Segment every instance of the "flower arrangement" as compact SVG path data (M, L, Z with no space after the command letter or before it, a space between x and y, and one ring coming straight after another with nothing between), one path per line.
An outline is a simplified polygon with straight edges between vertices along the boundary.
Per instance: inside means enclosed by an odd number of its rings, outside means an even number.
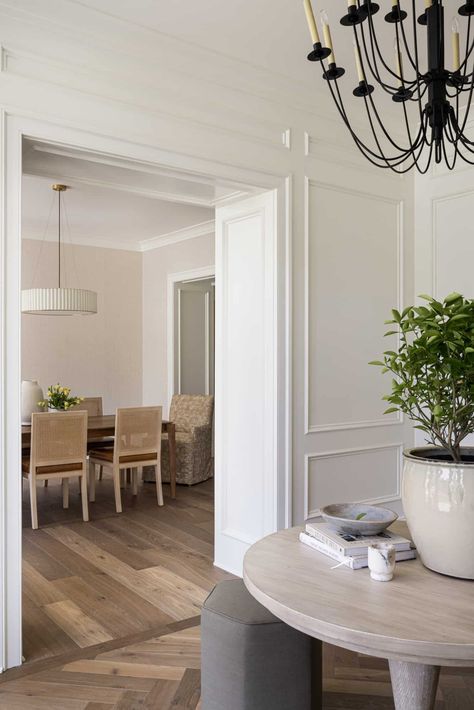
M59 384L49 386L47 394L47 399L38 403L38 406L42 407L45 409L51 409L65 411L74 407L81 403L85 399L82 397L70 396L71 390L69 387L64 387Z

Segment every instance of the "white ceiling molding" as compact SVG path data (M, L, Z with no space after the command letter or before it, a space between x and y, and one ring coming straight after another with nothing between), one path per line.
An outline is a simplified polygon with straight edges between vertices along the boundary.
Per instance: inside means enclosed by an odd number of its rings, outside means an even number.
M215 201L186 194L182 194L158 191L121 183L108 182L103 180L98 180L91 178L78 177L74 175L61 174L61 180L68 183L89 185L98 188L108 189L123 192L157 200L181 204L188 204L204 207L213 207ZM53 180L57 179L57 174L50 172L36 169L32 170L27 168L23 173L26 175L45 178Z
M211 220L206 222L182 229L163 235L153 238L141 241L138 250L144 252L203 236L210 234L214 234L215 230L215 220Z
M64 243L66 247L69 245L113 249L123 251L140 252L144 252L214 233L215 229L215 223L213 219L205 222L187 227L168 233L137 242L118 240L117 241L106 238L97 237L93 238L76 236ZM37 241L44 241L52 243L57 243L57 238L55 235L45 236L38 234L23 234L21 239Z

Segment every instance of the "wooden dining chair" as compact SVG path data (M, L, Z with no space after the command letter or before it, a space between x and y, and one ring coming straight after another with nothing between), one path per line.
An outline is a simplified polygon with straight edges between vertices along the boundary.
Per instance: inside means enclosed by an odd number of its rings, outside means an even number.
M82 410L87 410L89 417L103 416L103 399L100 395L99 397L87 397L75 408ZM93 442L89 441L89 444L96 448L104 446L108 447L113 446L113 439L109 437L103 437ZM103 477L103 465L99 465L98 477L101 481Z
M121 471L132 468L132 491L134 496L138 494L138 472L142 473L143 466L150 465L156 466L156 488L158 505L163 506L163 498L161 478L161 447L162 407L156 407L122 408L117 409L115 431L115 440L113 448L95 448L89 449L89 501L95 501L95 465L107 466L112 469L114 486L116 512L122 512L121 491Z
M103 401L102 397L86 397L77 405L69 410L67 412L76 411L86 411L89 417L102 416L103 414ZM108 438L106 439L101 439L97 442L94 442L94 446L113 445L113 440ZM102 480L103 472L102 466L99 466L99 479ZM44 487L48 487L48 479L44 478Z
M82 500L83 521L89 521L87 494L87 425L88 415L86 411L70 412L64 413L32 413L30 456L22 459L22 474L29 482L32 525L32 529L38 529L37 497L36 492L37 482L49 479L58 478L62 480L63 496L63 508L67 509L69 505L69 479L73 477L79 477Z

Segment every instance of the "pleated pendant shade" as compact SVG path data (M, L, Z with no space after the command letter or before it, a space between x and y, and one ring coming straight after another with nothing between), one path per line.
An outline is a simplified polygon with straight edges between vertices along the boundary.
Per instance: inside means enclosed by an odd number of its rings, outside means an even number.
M38 315L89 315L97 313L97 293L92 291L74 288L37 288L22 290L22 296L21 309L23 313Z
M61 193L67 189L66 185L56 184L51 187L58 195L58 288L34 288L22 290L21 299L21 309L22 313L34 315L58 315L62 316L79 315L91 315L97 313L97 292L76 288L61 287Z

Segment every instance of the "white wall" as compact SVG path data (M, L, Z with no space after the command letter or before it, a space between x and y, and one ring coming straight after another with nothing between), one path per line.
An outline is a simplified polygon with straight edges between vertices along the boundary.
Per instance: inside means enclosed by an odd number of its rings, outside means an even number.
M37 379L46 393L47 386L58 382L71 387L74 393L80 396L103 396L104 412L114 412L117 406L135 406L141 404L142 392L142 253L129 251L65 245L64 252L69 271L74 273L73 265L75 260L79 277L74 275L68 285L94 290L98 292L98 315L67 317L22 315L22 379ZM53 285L57 272L57 244L22 239L22 284L24 288Z
M215 260L215 234L210 234L149 251L143 252L143 404L162 404L166 410L168 400L167 328L168 290L168 275L213 265Z

